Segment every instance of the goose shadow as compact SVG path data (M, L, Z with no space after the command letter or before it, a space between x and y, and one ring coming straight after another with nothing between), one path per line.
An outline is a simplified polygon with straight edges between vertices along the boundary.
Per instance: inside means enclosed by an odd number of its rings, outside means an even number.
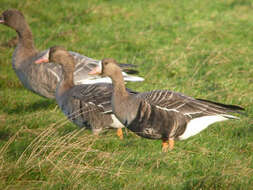
M15 107L15 108L8 109L4 110L5 113L9 114L13 114L30 113L36 111L45 110L49 108L50 107L55 107L56 105L56 104L55 100L52 100L48 99L46 100L39 100L33 103L29 104L20 104L16 106Z

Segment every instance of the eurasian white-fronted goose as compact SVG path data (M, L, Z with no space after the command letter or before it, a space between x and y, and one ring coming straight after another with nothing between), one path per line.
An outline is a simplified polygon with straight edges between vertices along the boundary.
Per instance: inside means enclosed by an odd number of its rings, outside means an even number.
M40 64L33 63L40 58L48 57L48 50L40 52L36 50L33 39L31 31L22 13L17 10L11 9L3 12L2 16L0 16L0 23L1 23L13 29L17 32L18 36L18 44L13 55L12 60L12 65L17 75L24 86L28 89L42 96L49 98L55 98L55 92L56 86L59 80L62 70L58 65L50 63ZM79 54L74 52L70 52L72 56L73 56L77 63L75 67L74 76L74 84L88 84L100 82L106 82L111 83L111 80L107 78L89 76L88 72L98 65L98 61ZM130 76L124 73L124 77L125 81L141 81L144 79L140 77ZM124 65L122 65L123 70L124 69Z
M237 119L238 117L229 114L232 113L241 113L240 110L244 110L243 108L233 105L226 105L206 100L192 98L179 93L166 90L159 90L135 94L131 94L126 90L122 75L116 61L112 59L104 59L101 65L94 69L90 74L100 74L104 76L109 76L112 80L114 88L112 99L112 109L117 118L129 129L138 135L146 138L155 139L162 139L163 143L162 145L163 151L167 151L168 149L173 149L174 145L174 140L183 140L195 135L203 130L213 123L230 119Z
M62 66L63 74L60 81L57 86L56 93L56 100L59 106L66 116L77 125L81 127L86 126L90 127L95 134L100 132L104 128L111 127L118 128L118 136L123 139L122 128L124 127L112 113L111 98L113 90L112 84L106 83L86 84L78 85L74 85L73 78L73 74L75 66L75 61L72 55L62 47L56 46L51 48L50 47L49 60L54 63ZM136 92L128 91L131 94Z

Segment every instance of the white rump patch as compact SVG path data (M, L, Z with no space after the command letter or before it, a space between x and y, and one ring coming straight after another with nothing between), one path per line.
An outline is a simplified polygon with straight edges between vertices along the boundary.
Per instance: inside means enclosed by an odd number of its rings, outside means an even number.
M144 81L144 78L136 76L132 76L128 75L127 77L124 77L124 81L135 82L140 82Z
M179 137L180 140L183 140L188 138L197 134L206 128L210 125L216 122L227 120L229 119L219 115L215 115L213 116L205 116L197 118L196 118L192 120L187 124L185 132L180 136Z
M139 82L144 81L144 78L136 76L128 75L127 73L123 72L122 73L124 80L125 81Z
M118 120L114 114L111 114L111 115L113 122L110 126L114 128L124 128L125 126Z

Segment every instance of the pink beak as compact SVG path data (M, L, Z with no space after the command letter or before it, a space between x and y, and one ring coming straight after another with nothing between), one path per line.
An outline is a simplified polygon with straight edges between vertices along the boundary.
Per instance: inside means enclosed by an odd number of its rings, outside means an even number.
M48 60L50 59L46 58L43 57L35 61L36 64L44 63L48 63L50 61Z
M103 62L99 61L98 66L91 70L88 74L91 75L97 75L102 74L102 63Z
M98 66L96 67L87 74L91 75L97 75L101 74L101 68L102 67Z

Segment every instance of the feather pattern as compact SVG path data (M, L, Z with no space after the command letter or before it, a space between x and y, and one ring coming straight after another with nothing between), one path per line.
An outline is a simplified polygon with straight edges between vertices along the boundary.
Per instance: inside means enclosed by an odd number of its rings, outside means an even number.
M117 128L121 128L125 126L118 121L116 121L116 117L112 113L111 98L113 90L112 84L104 83L97 83L99 84L77 85L73 86L70 90L67 91L62 95L60 97L56 96L57 103L64 113L68 118L70 120L74 123L80 127L86 127L92 129L93 133L99 133L102 129L110 127ZM137 93L128 89L129 94L135 94Z
M242 109L244 108L236 107L234 109L225 107L228 105L220 104L216 104L213 102L195 99L191 97L186 96L180 93L178 93L166 90L155 90L157 91L153 91L139 94L135 97L139 97L145 100L149 103L160 107L165 109L163 110L179 112L187 117L192 118L209 115L227 115L228 112L232 112L237 113L239 108Z
M229 107L220 103L216 104L212 102L208 101L200 100L189 97L182 94L166 90L158 90L154 91L141 93L134 95L134 99L139 99L139 105L137 109L137 113L135 118L131 121L125 123L128 123L127 127L139 135L147 138L156 139L185 139L196 134L207 127L209 125L215 122L224 120L229 119L234 119L238 118L232 115L228 114L228 112L232 112L237 113L239 108L241 110L244 108L237 107ZM193 126L192 122L195 118L197 122L197 118L202 118L206 118L207 123L202 122L203 129L199 131L194 129L197 132L191 135L187 135L180 138L184 133L189 126L191 127L200 128L195 121ZM187 125L190 123L191 122L191 125ZM200 119L198 120L200 123Z

